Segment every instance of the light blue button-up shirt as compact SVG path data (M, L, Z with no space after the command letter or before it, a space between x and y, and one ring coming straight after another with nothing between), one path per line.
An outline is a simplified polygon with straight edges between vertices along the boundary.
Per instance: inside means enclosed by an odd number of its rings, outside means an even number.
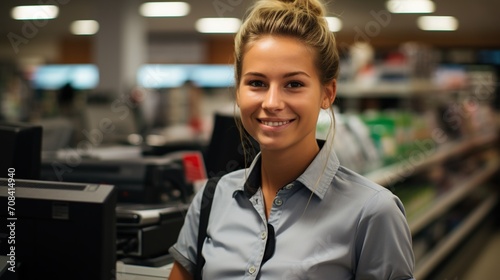
M220 179L215 194L207 231L207 237L202 250L206 263L203 270L203 279L212 280L235 279L331 279L335 280L354 279L413 279L414 258L412 250L411 236L400 200L385 188L340 165L335 153L329 150L328 144L319 143L323 147L305 172L294 181L282 187L276 195L267 221L260 186L260 156L258 155L250 167L227 174ZM176 244L170 250L170 254L189 271L193 272L196 261L197 241L201 195L201 190L193 200ZM265 248L269 238L268 223L275 229L275 250L271 258L263 263Z

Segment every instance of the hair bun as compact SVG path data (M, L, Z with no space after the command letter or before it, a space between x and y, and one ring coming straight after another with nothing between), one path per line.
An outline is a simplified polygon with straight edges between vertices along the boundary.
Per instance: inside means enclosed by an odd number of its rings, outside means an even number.
M307 12L319 17L325 15L325 11L324 4L318 0L280 0L281 2L290 4L296 8L307 11Z

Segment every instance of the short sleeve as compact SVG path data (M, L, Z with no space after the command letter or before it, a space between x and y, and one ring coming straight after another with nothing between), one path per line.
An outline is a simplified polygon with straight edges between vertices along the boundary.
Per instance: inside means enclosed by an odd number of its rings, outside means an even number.
M190 205L182 227L179 233L177 241L169 250L170 255L188 271L193 274L196 263L197 253L197 241L199 222L201 202L204 186L195 195Z
M355 246L357 262L355 274L357 279L369 280L367 279L388 280L413 279L414 259L412 247L412 237L406 219L403 205L399 199L388 190L383 190L378 192L365 203L364 208L361 213L356 234L356 241Z

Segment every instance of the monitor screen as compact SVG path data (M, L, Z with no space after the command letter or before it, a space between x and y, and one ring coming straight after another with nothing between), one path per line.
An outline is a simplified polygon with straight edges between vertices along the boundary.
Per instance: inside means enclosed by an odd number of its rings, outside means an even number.
M16 178L23 179L39 179L40 175L42 140L42 126L26 123L0 122L0 177L6 177L9 168L14 168L16 171Z
M35 89L56 90L61 88L67 84L71 84L76 89L81 90L92 89L96 87L99 81L99 72L96 65L88 64L62 64L58 65L45 65L37 67L33 76L33 85Z
M187 65L181 64L170 64L166 65L158 64L148 64L140 67L137 74L137 82L139 86L146 88L175 88L180 87L187 81L192 81L196 86L204 88L224 88L234 86L234 69L232 65L205 65L191 64Z
M220 113L216 113L214 116L214 125L211 138L205 153L204 161L205 159L206 172L209 177L221 176L238 169L249 167L255 157L260 150L258 143L245 131L246 136L243 142L240 137L240 133L233 115L227 115Z
M7 257L7 267L0 278L15 279L91 279L96 280L115 279L116 255L116 192L114 186L110 185L88 184L16 179L16 175L12 171L7 178L0 178L0 203L6 207L0 213L0 218L4 226L0 227L0 255Z

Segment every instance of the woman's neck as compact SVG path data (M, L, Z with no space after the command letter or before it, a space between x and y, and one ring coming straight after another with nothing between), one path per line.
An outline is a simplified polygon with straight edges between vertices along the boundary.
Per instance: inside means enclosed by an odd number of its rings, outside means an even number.
M282 187L294 180L303 173L316 156L319 151L319 147L315 141L314 145L307 145L306 147L300 146L290 148L285 151L271 151L263 150L261 153L261 159L262 189L264 192L275 193Z

